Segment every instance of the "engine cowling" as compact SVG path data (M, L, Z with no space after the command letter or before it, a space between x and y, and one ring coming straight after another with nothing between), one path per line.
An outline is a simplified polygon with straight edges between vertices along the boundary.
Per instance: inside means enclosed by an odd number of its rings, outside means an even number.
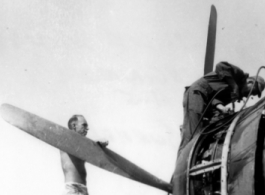
M264 112L265 99L262 99L255 105L242 111L236 115L226 118L211 125L206 128L189 142L179 155L176 164L176 168L173 177L173 195L246 195L265 194L264 178L265 174L265 155L263 155L264 147L265 123L265 110Z

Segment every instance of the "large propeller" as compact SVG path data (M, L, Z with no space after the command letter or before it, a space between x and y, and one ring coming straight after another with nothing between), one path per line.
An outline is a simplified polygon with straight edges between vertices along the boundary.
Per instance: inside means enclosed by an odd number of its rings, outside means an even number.
M97 143L87 138L82 136L75 132L49 121L38 116L11 105L7 104L3 104L0 109L1 114L2 118L12 125L49 144L59 149L77 157L89 163L106 170L119 175L154 187L168 192L172 192L172 185L159 179L121 156L114 152L109 149L100 147Z
M172 194L172 185L156 177L109 149L100 147L97 143L70 130L24 110L8 104L3 104L0 109L2 118L12 125L49 144L72 155L84 160L89 163L106 170L119 175L145 184L168 192ZM215 6L211 5L211 10L208 31L204 70L204 75L212 71L213 69L215 49L217 18L217 12Z
M213 69L214 60L215 50L216 35L217 19L217 13L216 9L214 5L212 5L211 8L210 18L209 20L208 33L206 49L205 61L204 70L204 75L212 71Z

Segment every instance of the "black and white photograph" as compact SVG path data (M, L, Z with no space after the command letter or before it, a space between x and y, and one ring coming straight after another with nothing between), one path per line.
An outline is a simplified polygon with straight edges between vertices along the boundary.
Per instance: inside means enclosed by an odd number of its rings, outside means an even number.
M241 0L229 1L207 0L203 1L187 0L61 0L1 0L0 13L0 150L1 194L12 195L171 195L256 195L265 193L265 158L264 153L265 129L265 100L264 96L265 80L265 1L260 0L254 1Z

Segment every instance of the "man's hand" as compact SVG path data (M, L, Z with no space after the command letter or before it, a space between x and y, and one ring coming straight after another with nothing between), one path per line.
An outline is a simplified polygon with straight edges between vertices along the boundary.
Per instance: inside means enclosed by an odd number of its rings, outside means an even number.
M107 141L97 141L98 145L104 148L110 143Z
M219 110L224 114L226 114L230 113L231 109L228 107L223 106L222 104L219 104L215 107Z

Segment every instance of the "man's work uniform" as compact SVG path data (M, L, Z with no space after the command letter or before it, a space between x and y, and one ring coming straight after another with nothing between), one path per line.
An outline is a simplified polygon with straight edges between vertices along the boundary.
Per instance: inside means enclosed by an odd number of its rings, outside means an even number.
M204 117L208 118L212 118L213 109L215 109L218 104L226 105L236 100L240 100L242 97L240 93L239 93L244 85L246 85L248 74L245 73L239 68L226 62L221 62L217 64L215 72L209 73L192 84L190 87L186 87L186 90L184 94L183 104L184 110L184 120L182 130L182 139L179 150L183 149L190 140L194 134L199 133L203 126L203 121L200 120L204 111L208 104L217 92L219 92L209 106L206 112ZM194 132L197 125L198 125L196 132Z

